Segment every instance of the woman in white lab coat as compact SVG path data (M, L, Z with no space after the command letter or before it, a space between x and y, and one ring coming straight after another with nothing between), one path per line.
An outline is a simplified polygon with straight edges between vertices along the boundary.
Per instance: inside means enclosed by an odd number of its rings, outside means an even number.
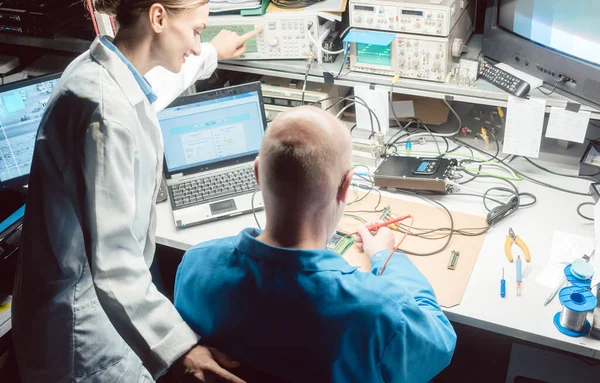
M201 381L214 374L233 382L241 381L218 364L230 367L222 354L198 345L199 338L185 323L170 302L153 285L149 268L154 256L156 219L155 204L162 169L163 145L156 114L198 78L208 77L216 67L217 58L233 58L245 53L245 41L260 31L255 31L243 36L223 30L211 43L200 43L199 34L207 26L208 0L100 0L93 0L96 11L116 17L120 29L114 41L101 36L67 68L52 96L40 126L31 170L21 255L18 267L13 300L13 327L14 341L21 377L24 382L140 382L153 381L171 368Z

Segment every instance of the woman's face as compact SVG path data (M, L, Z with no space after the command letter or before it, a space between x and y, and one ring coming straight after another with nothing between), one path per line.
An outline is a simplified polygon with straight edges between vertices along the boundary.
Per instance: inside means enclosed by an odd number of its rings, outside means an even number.
M166 21L164 32L160 34L160 42L157 48L157 58L161 66L172 72L176 73L180 72L183 64L189 55L200 55L200 34L206 27L206 23L209 12L209 6L206 4L196 8L168 14Z

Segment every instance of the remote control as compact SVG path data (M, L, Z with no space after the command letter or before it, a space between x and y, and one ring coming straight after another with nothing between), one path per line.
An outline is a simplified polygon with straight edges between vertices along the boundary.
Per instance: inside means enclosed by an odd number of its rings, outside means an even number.
M485 62L481 62L479 68L478 77L486 80L497 87L517 97L524 97L530 92L530 84L523 80L509 73L502 69L496 67Z

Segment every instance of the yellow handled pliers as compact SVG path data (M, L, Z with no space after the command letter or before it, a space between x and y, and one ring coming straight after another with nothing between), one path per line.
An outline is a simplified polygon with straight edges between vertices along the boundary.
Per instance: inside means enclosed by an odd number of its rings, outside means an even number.
M516 243L520 248L523 251L526 262L530 262L530 254L529 250L527 246L519 236L515 235L514 231L509 227L509 233L506 237L505 246L505 252L508 259L511 264L514 260L511 249L513 243Z

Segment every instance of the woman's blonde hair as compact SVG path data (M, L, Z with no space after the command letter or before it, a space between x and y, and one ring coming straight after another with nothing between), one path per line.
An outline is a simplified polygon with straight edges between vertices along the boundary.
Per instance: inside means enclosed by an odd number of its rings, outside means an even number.
M95 11L115 18L120 26L127 26L132 24L138 19L140 15L145 14L153 4L159 3L169 12L175 13L183 10L196 8L208 3L208 0L121 0L92 0L93 7Z

